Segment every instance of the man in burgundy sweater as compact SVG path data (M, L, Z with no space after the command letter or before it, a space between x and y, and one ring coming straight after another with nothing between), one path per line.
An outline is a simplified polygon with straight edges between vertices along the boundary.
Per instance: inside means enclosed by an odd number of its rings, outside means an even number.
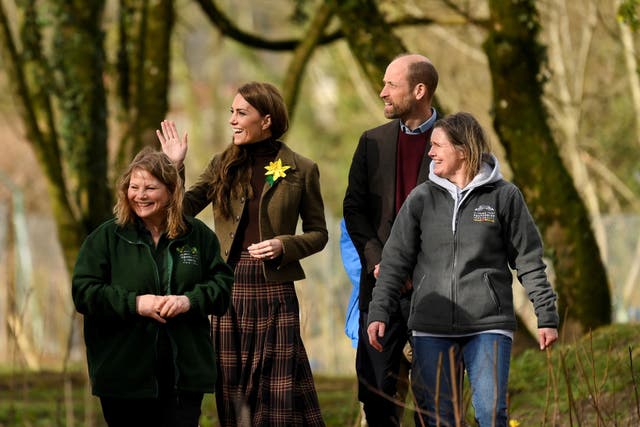
M358 396L363 405L368 425L385 427L399 425L402 406L396 404L396 392L398 388L398 375L403 357L403 348L410 337L406 325L412 283L408 279L403 301L394 316L399 320L391 321L381 341L385 351L379 352L370 345L367 333L367 315L383 247L389 235L393 222L400 207L412 189L427 179L430 159L427 155L430 147L431 131L437 115L431 104L438 81L437 71L428 58L415 54L405 54L394 59L387 67L380 96L384 102L384 116L392 121L363 133L354 154L349 174L349 179L343 205L343 212L347 229L359 255L362 266L359 296L360 317L356 367L359 384Z

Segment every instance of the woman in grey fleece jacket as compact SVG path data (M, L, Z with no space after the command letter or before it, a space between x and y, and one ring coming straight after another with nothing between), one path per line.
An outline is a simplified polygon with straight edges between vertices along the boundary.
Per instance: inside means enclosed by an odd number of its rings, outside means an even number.
M559 318L555 304L556 296L549 283L545 271L541 238L519 189L502 178L497 159L491 154L484 132L474 117L467 113L456 113L435 123L429 154L432 160L429 181L417 186L402 206L383 251L377 282L369 309L368 334L372 346L382 350L385 328L399 301L400 292L409 277L413 286L409 327L413 332L413 350L412 388L426 425L459 425L461 418L462 377L466 368L472 389L472 399L476 420L480 426L506 426L508 421L506 400L511 346L516 323L513 301L511 268L515 269L534 306L538 321L539 349L545 349L556 341Z

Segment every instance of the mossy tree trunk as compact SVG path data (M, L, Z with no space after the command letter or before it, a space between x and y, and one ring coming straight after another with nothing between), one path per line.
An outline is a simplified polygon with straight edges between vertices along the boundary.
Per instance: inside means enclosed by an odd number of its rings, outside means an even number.
M15 34L12 30L4 6L0 3L0 48L15 104L25 126L26 138L31 145L47 179L53 213L67 268L71 270L79 247L90 224L96 223L105 217L105 206L109 205L109 194L101 183L106 181L106 169L102 165L106 157L105 120L106 106L102 81L102 36L99 30L103 2L95 0L89 8L85 3L55 1L48 4L53 20L42 19L36 2L32 0L16 3L18 17ZM51 49L53 58L47 58L42 35L45 24L54 27ZM97 189L89 189L93 185L98 185Z
M173 0L148 1L130 0L121 0L119 12L119 44L117 68L119 117L123 135L116 158L114 170L118 171L123 169L143 146L152 145L160 146L155 133L168 110L168 96L170 56L171 48L170 43L174 20Z
M377 2L373 0L345 0L338 3L336 14L341 20L341 29L352 53L357 60L373 90L377 92L381 90L384 73L387 66L396 56L406 51L402 40L394 34L392 26L386 22L378 7Z
M293 55L285 73L282 90L285 103L289 112L289 117L292 121L300 90L306 66L325 31L330 22L335 10L336 0L328 0L320 4L306 31L305 36L293 51Z
M349 0L339 2L335 13L341 20L340 32L346 40L352 54L358 62L368 83L377 94L381 91L383 84L383 78L387 66L396 56L408 52L403 40L393 33L394 25L388 22L378 7L378 2L374 0ZM440 115L446 113L435 94L432 103ZM403 25L407 22L401 22L395 25ZM424 23L432 23L427 18ZM418 52L423 54L428 57L428 53Z
M155 142L154 130L166 113L169 72L169 41L173 20L173 6L170 0L150 2L121 0L122 48L117 81L124 82L118 94L124 113L119 119L125 135L115 166L109 164L106 77L110 69L106 66L105 35L102 29L105 0L24 0L15 2L18 19L14 30L3 3L0 3L0 48L16 108L25 126L26 138L31 145L46 177L55 221L67 268L70 272L84 236L112 214L112 180L140 147ZM46 39L42 33L52 34Z
M72 236L65 236L66 229L60 235L64 251L69 254L66 258L68 268L74 264L76 252L85 234L110 216L111 198L107 178L108 167L107 144L107 110L105 88L102 82L105 65L104 48L104 37L101 27L104 0L80 1L55 0L51 2L53 39L50 60L41 55L42 66L50 66L56 79L52 102L57 120L57 139L62 155L61 170L67 172L66 182L58 184L73 202L75 225ZM56 222L69 221L56 216Z
M540 71L545 59L545 49L536 41L540 29L534 0L509 1L489 0L491 23L484 46L489 62L493 88L494 127L506 151L507 157L514 173L514 181L522 190L543 237L548 255L553 262L556 276L555 286L559 296L559 307L561 318L566 319L565 332L578 334L611 322L610 295L607 276L589 220L588 214L560 157L547 121L547 113L542 102L543 82Z

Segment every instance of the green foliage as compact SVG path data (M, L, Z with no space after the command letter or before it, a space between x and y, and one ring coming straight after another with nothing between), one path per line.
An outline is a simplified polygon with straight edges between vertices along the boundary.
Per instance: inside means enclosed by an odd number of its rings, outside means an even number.
M307 10L309 5L311 2L307 0L295 0L291 3L293 3L293 9L290 15L290 21L295 24L300 25L305 24L310 18L310 12Z
M638 15L638 7L640 4L640 0L622 0L618 8L618 19L628 25L633 31L637 31L640 27L640 19Z
M66 425L64 382L60 373L46 371L37 373L27 372L11 372L3 370L0 376L0 426L62 426ZM74 412L73 417L77 420L83 420L85 408L84 389L84 375L76 372L69 377L70 383L66 390L71 390L70 400ZM105 423L99 423L95 425L104 427Z
M638 357L640 348L634 348L640 341L640 328L636 325L617 325L600 328L572 345L558 346L546 354L534 349L526 351L512 361L509 386L510 394L511 417L518 420L522 425L541 425L546 421L548 425L569 425L569 420L573 419L575 425L595 425L600 417L600 425L637 425L638 420L636 387L640 376L640 363L634 359L632 369L631 360Z

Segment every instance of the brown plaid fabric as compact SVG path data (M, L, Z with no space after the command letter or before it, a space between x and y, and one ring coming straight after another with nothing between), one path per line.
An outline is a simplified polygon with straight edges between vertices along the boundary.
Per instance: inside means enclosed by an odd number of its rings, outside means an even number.
M235 281L232 292L232 303L225 316L213 318L214 338L218 370L218 381L216 389L217 410L221 425L225 427L288 426L324 426L308 359L300 334L299 307L293 282L283 283L267 282L264 277L262 263L243 252L235 268Z

